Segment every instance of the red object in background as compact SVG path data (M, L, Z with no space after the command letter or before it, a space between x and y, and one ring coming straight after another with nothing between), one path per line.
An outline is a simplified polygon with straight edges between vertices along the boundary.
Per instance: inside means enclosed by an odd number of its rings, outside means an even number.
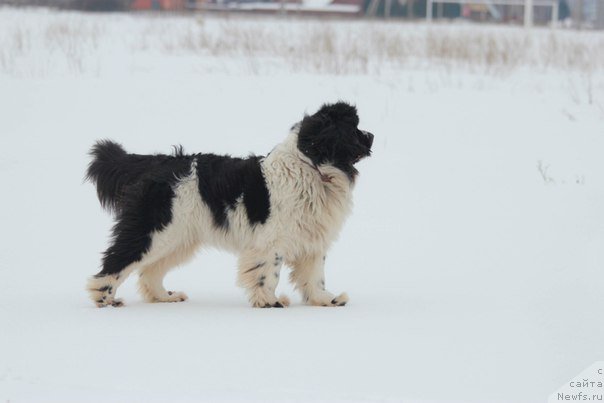
M461 15L465 18L470 18L471 16L471 8L467 5L463 5L462 11Z
M160 5L161 9L166 10L172 10L183 9L184 7L184 0L159 0Z
M151 9L152 7L152 0L134 0L131 4L131 8L136 10L140 10Z
M184 8L184 0L134 0L131 4L131 8L135 10L148 10L152 9L159 10L157 9L166 10L176 10Z

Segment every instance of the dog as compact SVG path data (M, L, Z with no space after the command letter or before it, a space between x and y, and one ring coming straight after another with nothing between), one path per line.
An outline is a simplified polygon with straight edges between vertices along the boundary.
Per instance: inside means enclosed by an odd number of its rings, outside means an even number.
M306 116L290 130L290 134L265 157L237 158L212 154L185 154L181 147L176 147L172 155L147 155L129 154L117 143L107 140L98 141L90 151L92 158L85 177L95 184L100 204L116 216L110 245L103 255L101 271L89 279L87 289L97 307L123 306L123 300L116 298L117 289L133 271L139 271L139 291L147 302L178 302L187 300L185 293L165 290L162 279L170 269L189 260L200 246L211 246L231 251L238 255L238 284L246 290L250 303L254 307L286 307L290 302L286 296L275 297L275 292L283 263L291 268L290 281L301 294L305 304L319 306L344 306L348 301L347 293L335 295L325 290L324 269L326 254L351 210L353 189L358 172L354 164L371 155L374 135L358 128L359 120L356 107L344 102L323 105L315 114Z

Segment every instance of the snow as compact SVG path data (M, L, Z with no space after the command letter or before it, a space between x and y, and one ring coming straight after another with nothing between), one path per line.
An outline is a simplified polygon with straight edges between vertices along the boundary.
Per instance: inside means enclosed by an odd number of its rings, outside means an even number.
M236 18L105 15L0 8L0 182L2 186L0 275L0 402L158 402L162 401L261 402L544 402L553 391L604 355L604 247L604 131L604 79L599 34L457 25L427 27L422 25ZM348 292L352 300L345 308L329 309L302 306L288 283L279 287L295 301L288 309L251 309L235 284L235 257L219 251L202 251L193 262L167 275L167 288L186 292L191 300L177 304L143 304L132 277L119 291L127 307L96 309L84 292L86 278L97 271L112 221L99 207L92 185L82 182L89 148L97 138L113 138L136 153L168 152L171 144L183 144L186 150L241 154L268 152L305 113L340 98L357 104L362 127L376 134L373 157L360 163L354 211L327 260L327 286L333 293ZM281 40L300 47L307 32L331 32L338 42L354 31L360 37L390 30L421 40L404 63L372 52L365 66L358 54L322 65L320 58L302 63L295 48L290 59L281 53ZM531 51L504 65L431 57L428 44L458 34L500 38L500 46L527 38ZM226 31L238 40L213 48L172 44L200 28L215 36ZM562 47L569 43L591 50L589 62L571 64L551 41ZM280 46L245 40L251 31Z

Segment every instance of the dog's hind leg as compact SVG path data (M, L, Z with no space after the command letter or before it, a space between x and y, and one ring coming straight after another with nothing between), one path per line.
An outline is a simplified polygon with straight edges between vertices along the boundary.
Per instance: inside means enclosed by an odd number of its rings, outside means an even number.
M163 285L163 280L168 271L176 266L189 260L194 254L196 246L192 245L187 247L181 247L161 258L153 263L142 267L139 273L139 291L143 297L148 302L180 302L188 299L187 295L183 292L167 291Z
M325 279L324 274L325 256L319 255L310 255L292 262L292 271L290 275L290 281L294 284L295 288L301 292L305 303L310 305L321 306L344 306L348 301L348 296L345 292L337 296L325 290Z
M114 297L115 296L117 289L126 279L132 272L138 268L139 263L132 263L119 272L118 273L104 274L100 273L92 277L88 280L87 287L90 297L98 307L103 307L109 305L116 307L120 307L123 306L123 300Z
M279 279L283 258L277 251L263 252L249 250L243 253L239 259L238 284L246 289L252 306L264 308L273 307L284 307L289 305L290 301L286 296L281 296L276 299L275 292Z
M89 280L87 288L92 299L97 306L101 307L109 305L120 306L124 303L114 298L117 288L132 271L143 267L157 260L157 253L151 253L152 243L152 235L167 226L172 220L171 206L174 192L168 183L144 182L133 188L124 197L124 205L118 215L117 221L113 229L113 242L105 252L103 258L103 267L100 273Z
M143 267L149 261L147 253L150 243L151 236L143 234L136 236L136 232L127 231L129 228L122 222L118 222L114 228L114 243L105 251L103 259L103 269L96 275L90 278L87 285L87 289L92 300L99 307L110 305L118 307L123 305L123 301L115 298L117 289L126 279L132 272Z
M96 275L90 278L87 285L87 289L92 300L99 307L110 305L118 307L123 305L123 300L115 298L117 289L133 271L141 268L145 262L143 262L146 251L145 245L139 245L140 243L130 241L130 237L135 236L127 231L117 231L122 223L118 223L114 228L115 236L114 243L105 251L103 259L103 269Z

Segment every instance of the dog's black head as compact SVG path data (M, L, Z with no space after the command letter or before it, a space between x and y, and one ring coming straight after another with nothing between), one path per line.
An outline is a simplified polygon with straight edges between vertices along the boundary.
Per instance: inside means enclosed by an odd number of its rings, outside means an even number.
M358 129L359 118L355 107L343 102L333 104L327 104L321 107L318 112L310 116L305 116L300 125L298 136L298 149L316 165L327 164L333 165L347 174L352 181L358 172L353 166L361 159L370 155L374 136L370 133Z

